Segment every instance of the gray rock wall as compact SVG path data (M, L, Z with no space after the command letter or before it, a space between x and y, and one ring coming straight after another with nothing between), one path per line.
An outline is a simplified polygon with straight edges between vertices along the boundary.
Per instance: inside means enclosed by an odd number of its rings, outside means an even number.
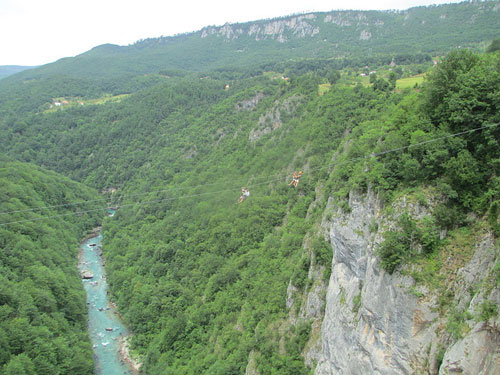
M445 353L439 375L463 374L480 375L495 375L500 374L500 319L498 315L486 321L479 321L472 319L467 322L470 332L461 339L449 346ZM456 292L456 301L458 306L473 315L478 315L481 309L481 305L487 300L494 303L499 310L500 304L500 291L497 287L489 291L487 279L493 277L492 266L498 262L500 255L492 236L488 235L480 242L476 244L476 248L473 256L469 262L457 272L457 279L452 286ZM472 296L473 289L480 289Z
M315 375L343 375L458 374L500 374L500 338L498 317L488 322L470 322L471 329L462 340L454 342L444 328L447 320L439 315L437 307L437 297L418 286L426 298L418 298L410 291L416 287L413 279L396 272L392 276L381 269L374 251L383 238L382 230L376 233L370 233L370 223L377 222L380 228L390 228L398 211L407 210L416 217L424 216L426 208L402 200L396 203L393 218L381 217L381 204L372 193L362 196L352 193L349 200L350 213L337 212L322 224L333 249L332 273L327 287L325 312L317 342L310 345L310 349L305 355L306 364L316 362ZM488 235L477 245L475 255L458 273L453 285L457 305L462 305L474 312L481 301L481 293L475 295L476 303L467 293L489 274L498 256L492 238ZM500 303L498 288L491 291L488 297ZM447 348L441 365L438 351Z

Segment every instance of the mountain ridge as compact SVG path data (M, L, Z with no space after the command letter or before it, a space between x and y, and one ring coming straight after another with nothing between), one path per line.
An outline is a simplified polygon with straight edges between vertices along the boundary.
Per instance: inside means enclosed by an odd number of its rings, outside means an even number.
M338 58L362 54L371 55L379 53L409 53L422 52L442 55L454 47L477 46L498 36L500 25L500 4L497 0L477 3L463 3L411 8L404 11L344 11L316 12L248 22L205 27L197 31L171 36L143 39L127 46L103 44L75 57L65 58L18 76L22 80L62 74L74 77L92 76L99 77L155 73L162 69L180 69L190 71L205 71L232 66L249 66L292 59L309 58Z
M24 70L36 68L38 66L33 66L13 65L0 65L0 80L14 74L24 71Z

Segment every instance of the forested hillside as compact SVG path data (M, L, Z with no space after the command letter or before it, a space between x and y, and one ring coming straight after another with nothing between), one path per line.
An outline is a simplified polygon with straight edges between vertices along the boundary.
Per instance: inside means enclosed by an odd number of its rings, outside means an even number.
M185 78L167 82L114 103L75 107L31 115L25 126L7 136L9 152L55 169L97 187L117 186L116 205L124 205L113 219L105 222L105 250L112 292L121 311L134 332L133 347L143 357L145 374L181 373L244 373L248 365L260 373L308 373L302 355L312 330L309 319L289 320L289 315L300 314L300 304L292 311L287 308L287 290L291 284L298 295L307 291L316 276L324 284L330 279L331 249L321 234L320 224L331 209L326 205L330 196L342 210L349 210L347 198L352 191L374 190L387 206L403 193L421 194L424 201L429 188L441 203L425 221L399 221L403 232L390 232L379 251L381 266L391 273L399 271L403 265L433 256L440 251L439 231L468 226L467 215L474 211L496 234L498 202L498 104L499 86L498 54L481 56L465 51L453 53L430 74L425 90L396 91L390 79L376 78L367 87L356 83L360 78L331 74L333 85L326 80L327 74L309 73L287 81L271 74L232 82L228 89L221 80ZM294 169L306 172L297 189L287 186ZM251 196L241 204L236 203L241 185L250 188ZM413 240L406 242L397 237L418 229ZM319 84L328 88L320 96ZM414 252L417 245L425 251Z
M92 374L94 366L91 346L87 332L87 316L84 291L76 267L79 241L84 234L98 223L103 212L78 215L73 215L74 206L63 206L69 202L96 199L96 193L91 189L61 176L32 165L13 161L0 154L0 276L0 375L67 374Z
M34 68L30 66L5 65L2 66L0 66L0 79L4 78L10 75L20 72L24 70Z
M460 228L467 224L466 216L472 212L479 217L486 215L485 225L498 234L498 161L500 132L497 101L500 79L497 56L477 56L466 51L450 55L431 75L425 92L394 92L367 87L336 84L319 97L312 76L306 76L295 84L252 88L246 95L226 99L198 119L193 119L144 167L142 177L127 186L134 191L147 191L153 187L167 191L150 195L147 200L159 202L118 212L117 219L106 225L106 243L113 294L135 333L134 342L138 352L144 356L144 374L175 373L245 373L249 365L257 373L268 374L308 373L301 357L312 328L307 319L289 319L289 315L299 314L300 304L295 313L287 308L287 291L290 282L299 294L308 290L315 277L312 268L325 283L330 277L331 249L320 234L319 224L330 211L326 206L329 196L344 210L349 210L347 198L350 192L376 191L386 206L406 192L430 191L441 202L425 220L400 223L403 232L389 232L379 251L381 266L391 273L401 270L402 265L431 257L440 252L439 230ZM293 171L300 169L306 172L297 189L286 186ZM241 204L235 204L240 186L251 187L251 196ZM171 158L170 146L183 152ZM422 147L410 146L441 138ZM190 139L183 148L177 139ZM442 314L452 313L449 305ZM407 243L397 237L412 238ZM410 235L403 231L418 231Z
M142 374L333 374L362 373L443 374L454 368L495 373L500 301L499 217L500 191L500 53L493 48L484 51L497 31L498 1L415 8L405 12L336 12L206 29L194 34L143 41L128 47L105 46L36 70L0 82L0 153L55 171L98 190L116 190L111 199L117 214L103 221L103 248L111 295L132 332L132 351L142 363ZM101 213L90 216L71 215L36 221L24 220L107 207L88 188L34 166L2 158L0 173L7 192L1 207L12 224L0 226L2 249L18 248L21 258L2 251L5 319L1 374L30 373L90 373L90 350L85 333L85 308L78 281L74 243ZM323 24L345 30L342 54L315 47L338 34L323 35ZM41 354L28 345L33 337L56 341ZM269 23L284 26L283 34L265 34ZM88 76L94 62L103 73L100 81ZM248 44L241 61L227 52ZM475 45L481 52L462 48L443 55L457 45ZM294 172L303 171L297 187L289 185ZM61 342L71 342L72 354L60 351ZM238 204L242 187L250 189L250 196ZM83 200L93 200L75 207L58 205ZM38 211L19 211L36 206L58 206ZM68 281L53 285L52 272L61 269L56 278ZM29 335L21 336L21 325L29 326ZM448 27L464 27L463 35ZM185 48L201 55L183 55ZM48 328L39 328L38 314ZM434 64L430 53L442 55ZM306 34L297 38L298 24ZM197 58L208 61L203 70ZM367 47L375 53L364 56Z
M0 116L5 117L16 117L18 113L38 111L60 100L72 98L78 101L130 93L153 86L167 79L176 79L197 71L199 79L208 75L224 80L261 75L264 71L275 71L290 75L321 69L373 68L393 62L399 65L418 64L432 61L433 56L441 56L453 49L468 47L481 50L493 39L498 37L500 6L498 0L412 8L405 11L340 11L293 16L218 27L210 26L196 32L176 36L146 39L129 46L102 45L76 57L67 58L8 77L0 81Z

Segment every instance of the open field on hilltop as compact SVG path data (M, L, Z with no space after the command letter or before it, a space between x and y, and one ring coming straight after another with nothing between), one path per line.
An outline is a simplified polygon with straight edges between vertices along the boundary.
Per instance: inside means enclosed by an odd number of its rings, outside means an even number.
M416 84L421 85L424 81L425 74L423 73L411 77L403 78L397 80L396 83L396 88L398 89L411 88L415 87Z
M70 108L83 105L93 105L104 104L109 102L113 102L117 103L129 96L131 94L120 94L115 96L109 95L105 95L101 97L92 99L70 98L54 98L52 104L42 112L47 113L56 111L65 108Z

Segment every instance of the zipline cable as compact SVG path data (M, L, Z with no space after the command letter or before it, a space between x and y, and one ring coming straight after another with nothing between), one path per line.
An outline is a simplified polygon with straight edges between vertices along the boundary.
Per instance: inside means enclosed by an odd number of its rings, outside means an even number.
M441 140L455 137L460 135L469 134L483 129L492 128L500 125L500 122L495 124L486 125L476 128L467 130L460 132L439 137L409 145L396 148L355 158L337 162L320 167L309 169L309 172L323 169L349 162L354 162L387 154L389 153L401 151L420 146ZM235 188L218 191L166 198L154 201L144 202L139 202L123 205L117 205L116 208L126 207L136 205L149 204L189 197L194 197L225 192L234 191ZM109 207L102 207L100 208L83 211L77 211L69 213L42 217L33 219L28 219L4 223L0 223L0 227L10 224L40 220L70 215L88 213L106 209ZM165 189L140 193L128 194L119 197L121 198L144 195L153 193L166 192L190 188L193 189L201 187L220 185L224 183L215 183L211 184L203 184L191 186ZM58 207L90 203L101 201L105 201L108 199L99 199L86 201L35 208L15 211L1 212L0 214L4 214L25 212ZM268 180L258 183L250 183L246 185L250 187L261 185L280 180L284 177L284 172L272 175L253 178L256 180L272 176L281 176L280 178Z
M137 202L120 205L115 206L116 209L123 208L123 207L140 206L148 204L153 204L167 201L171 201L183 198L190 198L202 196L222 193L229 192L233 192L236 190L234 189L228 189L211 192L200 193L196 194L185 195L177 197L173 197L165 198L157 200L142 202ZM0 226L4 226L9 224L13 224L27 222L38 221L52 218L83 214L93 212L109 209L108 207L102 207L83 211L76 211L68 213L49 216L42 216L38 218L28 219L21 220L3 223L0 223ZM250 185L255 186L266 184L273 181L278 181L275 179L255 184Z
M405 146L370 155L371 157L380 156L389 153L403 150L423 145L437 141L470 133L480 130L494 127L500 125L500 123L495 123L497 124L485 125L481 127L460 132L416 143L411 145ZM2 212L0 212L0 215L25 212L52 208L65 207L109 200L106 198L101 198L99 199L77 202L73 202L62 204L25 209ZM122 195L118 196L121 198L145 195L153 193L158 193L167 192L185 189L194 189L199 187L214 186L225 184L222 182L217 182L217 183L180 187L173 187L166 189L156 190L139 193L135 193ZM309 171L314 171L324 169L324 168L338 164L336 163L320 167L309 169ZM254 179L258 180L270 176L263 176L261 177L255 177ZM358 161L359 158L354 158L349 161ZM275 176L281 175L282 173L275 174ZM362 160L368 156L364 157L361 157Z
M104 201L108 201L108 198L101 198L99 199L82 201L80 202L74 202L62 204L31 208L27 209L2 212L0 214L8 214L26 212L45 209L77 205L97 202ZM166 189L159 190L155 190L139 193L119 195L119 198L138 196L155 193L169 192L178 190L187 189L194 189L202 187L211 186L223 185L223 182L217 182L219 183L205 184L196 185L181 187L174 187ZM255 179L261 179L268 176L264 176L262 177L255 177ZM278 173L274 175L279 175Z

